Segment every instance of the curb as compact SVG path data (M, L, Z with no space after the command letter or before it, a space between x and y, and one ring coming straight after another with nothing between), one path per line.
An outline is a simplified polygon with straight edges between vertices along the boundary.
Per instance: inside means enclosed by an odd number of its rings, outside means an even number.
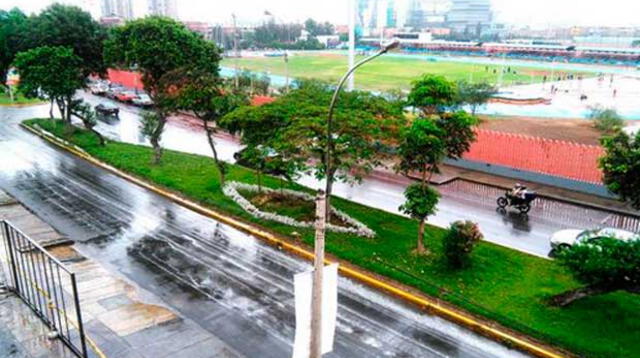
M403 288L404 284L397 284L391 280L394 284L387 283L360 269L354 268L352 264L346 263L340 260L334 260L340 262L339 271L345 276L360 282L368 286L388 293L393 296L438 316L465 327L477 333L537 357L544 358L561 358L573 356L559 350L537 342L531 338L509 332L509 330L479 319L448 304L444 304L423 294L415 294ZM313 252L297 244L292 243L282 236L274 234L253 225L208 208L152 184L120 170L95 158L87 153L65 144L66 141L21 123L21 127L55 145L97 166L198 213L214 219L246 232L278 248L283 249L307 260L313 260L314 256ZM326 259L325 264L334 262Z

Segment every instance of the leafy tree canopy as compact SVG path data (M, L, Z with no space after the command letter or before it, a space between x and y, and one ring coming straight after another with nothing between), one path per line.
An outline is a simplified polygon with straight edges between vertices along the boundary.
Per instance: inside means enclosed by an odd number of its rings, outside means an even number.
M439 75L426 74L414 81L412 88L408 96L408 104L420 109L424 115L429 115L441 112L447 108L454 106L458 104L458 92L456 84Z
M409 127L405 129L402 136L403 140L398 148L398 154L400 158L398 169L405 173L413 171L423 172L423 176L440 162L445 157L445 143L443 140L445 134L435 121L428 119L416 119Z
M640 132L633 137L619 130L612 136L605 137L600 141L605 150L605 155L600 158L599 165L603 172L603 182L610 191L620 196L622 200L629 201L634 208L640 209Z
M446 113L442 114L436 119L435 123L442 131L442 140L445 150L445 157L453 159L459 159L470 149L471 145L476 139L476 133L473 128L479 123L478 118L464 111L460 110L452 113Z
M114 28L105 44L105 56L107 63L124 68L134 68L142 73L142 78L145 90L154 97L161 78L169 72L181 68L196 68L206 73L218 74L219 49L211 42L205 40L199 35L189 30L182 24L174 20L163 17L147 17L129 22L123 26Z
M429 186L424 186L419 183L413 183L407 187L404 194L406 199L405 203L400 206L399 210L415 219L422 221L429 216L435 214L438 201L440 196L438 192Z
M637 294L640 293L640 240L623 241L612 237L613 238L603 238L589 242L581 242L559 253L557 258L561 264L569 269L575 278L586 286L555 296L552 300L553 304L566 305L580 298L622 290Z
M458 93L457 95L459 104L466 104L471 107L471 111L474 115L479 106L484 104L497 93L497 88L489 83L485 82L470 83L466 81L459 81L457 84Z
M106 70L103 58L103 44L106 37L106 30L92 18L90 14L74 6L61 5L56 3L46 8L39 14L29 18L28 25L24 34L24 48L33 48L43 46L63 46L71 49L82 61L81 66L84 76L94 73L102 74Z
M0 10L0 81L3 85L7 73L16 55L22 47L22 38L26 28L27 18L23 12L16 8L9 11Z
M241 108L224 117L221 122L223 126L232 132L240 132L243 136L243 142L248 145L263 145L273 149L285 157L296 158L305 163L311 159L315 159L314 171L319 178L324 176L324 158L326 139L326 124L329 103L333 92L329 85L315 81L302 81L297 83L296 88L272 103L257 107ZM334 165L341 179L346 180L351 178L357 180L379 162L384 153L379 150L380 143L386 144L394 140L403 120L402 110L383 99L365 92L354 91L343 93L339 96L335 112L334 131L335 148Z
M84 77L81 71L82 60L74 54L72 49L63 47L53 47L45 46L18 53L14 62L21 76L20 89L27 97L36 97L55 101L58 105L64 119L70 120L70 113L64 110L69 109L71 100L77 90L84 85Z

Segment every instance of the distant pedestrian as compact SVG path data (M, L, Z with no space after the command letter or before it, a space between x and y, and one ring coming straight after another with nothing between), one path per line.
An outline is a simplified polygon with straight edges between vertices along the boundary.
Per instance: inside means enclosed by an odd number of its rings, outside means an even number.
M616 98L617 94L617 89L614 88L613 91L613 97Z

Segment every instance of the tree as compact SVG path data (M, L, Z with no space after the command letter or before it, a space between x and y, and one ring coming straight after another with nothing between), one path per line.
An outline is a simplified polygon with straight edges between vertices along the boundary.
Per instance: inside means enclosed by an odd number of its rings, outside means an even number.
M295 168L312 171L319 179L326 177L325 149L326 139L326 121L332 90L327 84L315 81L298 81L294 89L274 102L258 107L241 108L231 113L223 118L223 126L233 133L241 133L243 144L270 148ZM404 122L401 110L384 99L365 92L354 91L341 94L336 107L335 116L334 138L335 148L331 176L347 182L357 182L389 153L380 150L380 145L389 145L395 138L398 130Z
M615 109L609 108L604 108L600 106L595 106L590 108L590 112L587 117L588 118L593 121L593 126L601 132L605 134L610 134L615 132L621 129L624 125L624 121L620 116Z
M619 131L611 136L606 136L600 140L605 152L604 156L600 158L599 165L603 172L603 182L610 191L620 196L622 200L629 201L635 209L640 209L640 131L633 137L622 131Z
M0 81L4 86L6 75L14 60L15 56L22 48L22 35L25 30L27 19L26 15L16 8L9 11L0 10Z
M433 214L439 197L435 191L428 186L429 175L436 171L437 166L445 156L445 144L442 139L444 135L443 131L432 120L419 118L415 120L410 127L406 128L402 134L402 141L398 149L398 155L400 159L397 169L406 174L413 172L420 173L421 183L410 185L405 192L405 203L398 209L419 221L419 229L417 251L420 255L425 252L424 243L424 227L427 216ZM420 195L426 196L422 199Z
M190 111L202 122L208 142L213 154L214 160L220 175L220 184L224 185L227 168L226 163L219 159L215 144L214 136L217 132L220 120L224 115L249 102L246 94L234 92L232 88L224 88L224 82L216 74L197 68L182 68L165 74L160 82L160 92L167 93L166 104L172 111L183 110Z
M476 139L476 133L474 128L479 122L477 118L461 110L453 113L443 113L435 121L436 125L442 130L443 136L441 139L443 142L445 150L445 157L452 159L459 159L470 149L471 145Z
M70 106L70 113L75 116L81 119L85 128L91 132L95 134L98 139L101 146L105 146L105 138L94 128L97 124L97 116L95 112L88 103L86 103L81 99L72 99Z
M478 225L470 221L456 221L450 225L444 238L443 247L445 256L447 263L451 268L458 269L463 268L469 265L471 253L476 244L482 240L483 236L478 227Z
M45 46L18 53L14 63L21 76L19 88L27 97L46 99L56 103L63 120L70 124L71 118L71 104L76 91L84 86L84 77L82 73L82 61L70 48Z
M399 208L400 211L419 221L419 229L416 250L417 254L422 254L426 252L424 241L424 231L427 217L435 213L436 211L436 206L439 200L439 193L429 186L426 186L421 183L415 183L408 186L404 193L406 200Z
M74 54L80 58L82 72L85 77L91 74L103 74L106 70L105 64L103 60L103 44L106 38L106 30L92 18L90 14L75 6L62 5L57 3L48 7L36 16L29 18L26 29L22 35L25 49L47 46L62 46L72 49Z
M625 241L615 238L603 238L587 242L581 242L569 248L558 253L558 261L569 270L576 279L585 286L559 294L551 298L551 303L555 305L564 306L583 298L618 291L626 291L631 293L640 294L640 239Z
M497 88L486 82L470 83L466 81L460 81L457 83L458 95L458 102L461 104L465 104L470 106L472 115L475 115L478 107L488 102L497 92Z
M160 91L160 82L163 76L174 70L196 68L205 73L217 75L220 56L219 51L213 43L205 40L199 35L189 30L182 24L170 19L161 17L148 17L129 22L123 26L114 28L110 36L105 43L105 56L107 63L126 68L135 68L141 72L144 89L150 95L155 105L155 121L146 122L147 127L151 123L155 124L155 128L145 128L154 149L154 163L159 163L162 155L160 140L171 106L170 102L166 103L167 94Z
M413 82L412 88L408 96L408 104L421 110L423 116L428 116L442 112L446 109L454 106L458 104L458 98L456 84L448 80L443 76L427 74Z

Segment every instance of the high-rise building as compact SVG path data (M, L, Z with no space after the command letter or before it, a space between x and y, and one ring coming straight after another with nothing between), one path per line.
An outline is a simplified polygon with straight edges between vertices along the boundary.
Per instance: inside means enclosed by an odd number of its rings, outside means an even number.
M450 2L446 0L407 0L406 14L404 20L403 27L413 28L415 30L420 30L428 27L441 26L444 21L444 15L446 12Z
M102 13L102 17L116 17L121 18L127 20L133 18L133 13L132 0L102 0L101 7Z
M152 15L167 16L176 19L178 18L178 14L176 0L149 0L148 5L149 3L149 14Z
M479 35L488 28L489 28L492 23L492 13L490 0L452 0L451 8L446 17L447 25L455 32L462 32L473 33Z

